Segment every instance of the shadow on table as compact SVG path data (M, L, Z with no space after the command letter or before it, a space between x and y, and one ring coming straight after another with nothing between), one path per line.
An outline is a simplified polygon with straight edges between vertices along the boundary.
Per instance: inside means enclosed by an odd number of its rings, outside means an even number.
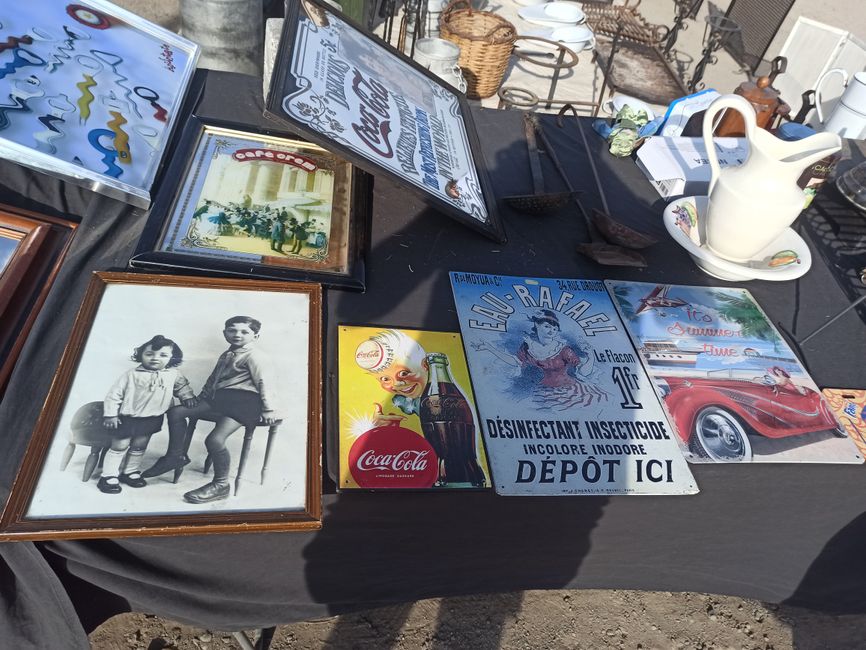
M866 512L845 526L830 540L812 563L793 595L782 603L776 615L792 627L792 647L796 650L816 650L826 648L861 648L866 629L866 564L863 560L866 535Z

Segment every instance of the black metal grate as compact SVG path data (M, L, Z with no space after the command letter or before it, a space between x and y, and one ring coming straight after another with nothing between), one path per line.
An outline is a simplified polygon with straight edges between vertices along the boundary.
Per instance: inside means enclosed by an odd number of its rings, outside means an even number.
M734 59L753 73L762 61L767 50L796 0L733 0L725 15L739 24L742 30L741 38L734 38L725 44L725 48Z

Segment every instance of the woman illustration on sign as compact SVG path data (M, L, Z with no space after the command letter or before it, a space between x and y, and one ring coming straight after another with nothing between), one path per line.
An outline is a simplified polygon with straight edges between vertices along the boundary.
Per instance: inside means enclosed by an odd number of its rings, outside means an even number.
M532 392L533 402L540 408L551 408L555 410L563 410L579 405L585 406L607 399L607 393L596 386L585 381L593 371L593 361L590 355L571 346L562 337L558 317L554 311L542 309L529 317L533 325L514 355L485 341L473 345L475 349L488 351L505 363L521 370L523 375L535 376L535 385Z

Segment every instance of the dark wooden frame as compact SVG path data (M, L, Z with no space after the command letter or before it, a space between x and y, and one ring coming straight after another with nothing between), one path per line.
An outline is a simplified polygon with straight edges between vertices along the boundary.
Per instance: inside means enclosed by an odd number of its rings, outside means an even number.
M419 196L432 208L449 216L500 243L506 243L505 232L500 219L493 187L490 181L476 129L466 97L387 43L377 38L357 23L332 7L318 0L286 0L283 30L265 103L265 115L287 126L312 141L352 162L358 167L377 175L383 174L411 190ZM433 193L408 182L390 169L372 159L360 155L334 139L287 114L282 107L283 98L298 89L290 70L302 8L302 1L316 11L334 15L364 36L380 50L383 57L393 57L408 69L413 69L454 97L457 102L487 212L487 222L481 222Z
M320 285L305 283L284 283L215 278L196 278L180 276L107 272L96 272L92 277L44 406L29 443L0 521L0 541L31 539L68 539L299 530L320 529L322 515L321 446L322 355L322 291ZM25 518L26 512L49 451L69 390L72 385L86 340L97 314L105 288L108 284L194 287L215 289L303 293L309 295L309 394L305 508L301 512L265 511L134 516Z
M314 282L331 286L362 290L365 288L365 258L369 240L370 218L372 210L372 177L351 164L349 220L346 237L347 249L347 268L345 272L296 268L288 264L279 266L245 261L222 259L217 255L209 256L157 250L189 173L201 138L209 127L236 131L251 138L268 137L299 141L298 136L285 130L256 128L249 125L221 120L205 119L192 115L186 122L164 182L158 194L149 218L129 264L133 268L179 272L219 274L225 276Z
M0 206L0 231L0 235L20 240L18 245L7 265L0 273L0 395L2 393L26 338L46 297L69 246L76 227L74 222L15 208Z

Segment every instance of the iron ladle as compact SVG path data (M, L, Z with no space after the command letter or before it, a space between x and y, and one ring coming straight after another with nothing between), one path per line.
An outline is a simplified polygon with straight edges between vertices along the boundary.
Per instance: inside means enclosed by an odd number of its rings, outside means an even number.
M504 201L515 210L529 214L547 214L560 208L568 202L572 192L549 193L545 192L541 163L536 140L536 130L530 113L524 113L524 130L529 154L530 168L533 186L533 194L525 195L515 195L504 197Z
M593 222L604 237L610 242L630 249L641 249L657 243L656 239L625 225L611 215L606 197L587 138L575 108L570 104L566 104L561 108L557 117L557 125L563 129L563 119L565 112L570 110L574 116L591 169L598 193L603 206L603 212L594 208L592 218Z
M580 211L585 223L590 240L590 242L578 244L577 251L603 265L636 267L645 269L647 262L639 252L605 242L600 236L578 197L578 193L574 189L551 144L548 140L541 124L533 117L533 122L543 145Z

